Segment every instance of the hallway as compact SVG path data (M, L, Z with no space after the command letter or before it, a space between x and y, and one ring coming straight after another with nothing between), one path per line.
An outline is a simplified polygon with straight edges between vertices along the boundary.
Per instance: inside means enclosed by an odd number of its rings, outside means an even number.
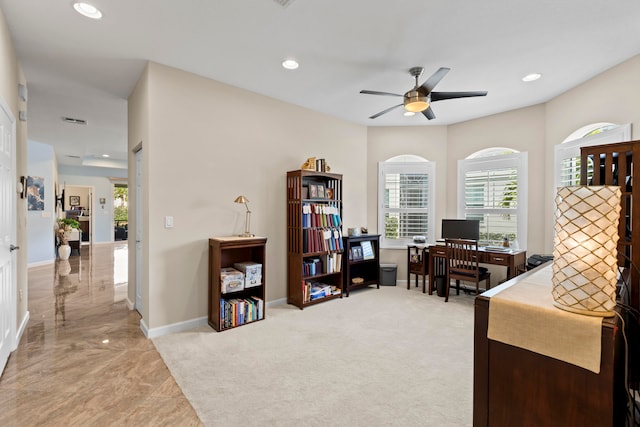
M125 300L127 295L127 242L117 242L113 244L81 246L81 256L71 256L69 261L56 260L55 264L29 269L28 291L30 319L16 351L12 353L0 381L0 426L148 425L195 426L201 425L195 412L176 383L150 340L145 338L139 327L140 316L137 312L128 310Z

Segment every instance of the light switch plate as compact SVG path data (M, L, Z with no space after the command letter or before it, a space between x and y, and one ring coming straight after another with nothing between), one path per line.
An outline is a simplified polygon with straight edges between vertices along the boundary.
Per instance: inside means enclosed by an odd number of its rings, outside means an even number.
M165 228L173 228L174 226L174 220L173 216L165 216Z

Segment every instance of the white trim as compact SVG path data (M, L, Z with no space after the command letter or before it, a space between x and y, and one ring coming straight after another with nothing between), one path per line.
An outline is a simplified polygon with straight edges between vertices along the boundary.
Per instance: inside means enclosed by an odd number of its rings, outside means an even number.
M16 336L15 346L13 350L17 349L18 344L20 341L26 329L28 323L30 319L30 312L26 311L25 315L20 323L20 325L17 331Z
M385 181L385 174L392 173L419 173L428 175L429 195L429 204L427 209L428 219L428 230L426 238L428 242L435 242L435 211L436 189L436 166L434 161L403 162L385 161L378 163L378 180L377 184L378 190L377 220L378 232L381 235L380 240L380 249L405 249L407 245L411 243L411 239L386 239L384 236L385 225L384 221Z
M611 143L631 141L631 124L627 123L597 134L577 139L569 140L570 136L563 143L555 145L554 150L554 188L553 197L555 198L556 189L560 186L560 182L561 164L562 160L574 157L580 157L580 148L584 147L600 145Z
M159 327L150 329L146 325L142 318L140 324L142 331L146 337L150 339L169 334L188 331L199 327L208 325L208 319L206 316L198 318L180 322Z
M468 209L465 209L465 172L473 170L499 169L510 167L517 169L518 173L517 223L517 247L521 249L527 249L528 201L528 152L517 152L512 154L473 158L470 156L465 159L458 160L457 214L458 218L464 218L465 214ZM493 212L485 209L483 213L499 213L502 211L497 210Z
M34 268L51 265L52 264L55 262L55 258L52 259L41 261L30 263L27 266L27 268Z

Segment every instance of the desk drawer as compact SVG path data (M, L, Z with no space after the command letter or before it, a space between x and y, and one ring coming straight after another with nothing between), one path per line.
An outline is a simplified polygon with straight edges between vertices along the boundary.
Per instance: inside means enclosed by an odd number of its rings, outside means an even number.
M446 257L446 249L445 247L439 248L441 247L432 247L430 248L429 249L430 253L434 256Z
M508 255L497 253L491 253L487 252L486 255L486 261L484 262L491 264L509 266L510 264Z

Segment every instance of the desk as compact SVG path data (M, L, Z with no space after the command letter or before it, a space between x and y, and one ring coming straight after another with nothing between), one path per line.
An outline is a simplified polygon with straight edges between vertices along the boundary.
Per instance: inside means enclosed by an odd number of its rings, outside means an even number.
M475 297L473 423L474 427L495 426L624 426L625 406L624 369L624 351L619 331L620 326L617 317L602 320L600 367L599 374L564 361L488 338L489 320L491 301L499 293L525 286L527 281L544 266L541 266ZM532 315L531 324L536 325L536 320ZM527 310L528 306L522 306L522 310ZM547 291L551 292L551 283Z
M479 247L479 264L486 264L507 266L507 280L516 276L526 269L526 251L522 250L511 250L507 252L490 251L483 247ZM434 279L436 275L446 276L446 272L444 262L438 262L436 264L436 258L442 261L446 258L446 247L442 244L428 247L428 263L427 268L429 279L428 293L431 295L434 288Z

